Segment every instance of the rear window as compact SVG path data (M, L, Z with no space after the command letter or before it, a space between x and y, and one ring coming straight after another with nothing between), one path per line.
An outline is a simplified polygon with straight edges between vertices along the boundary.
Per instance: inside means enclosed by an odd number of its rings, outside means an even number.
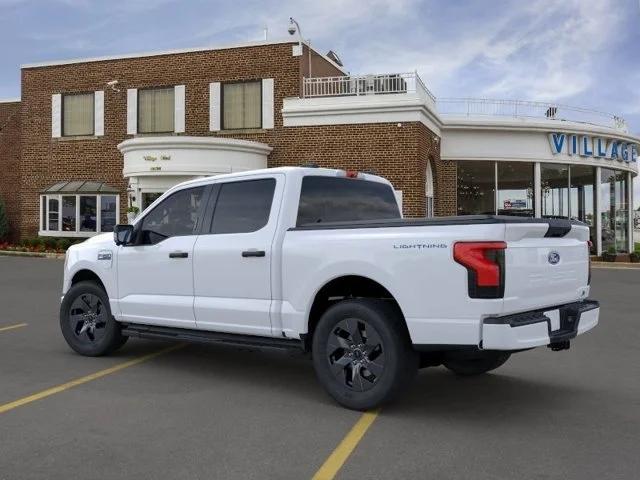
M390 219L401 218L393 189L387 184L364 180L318 176L307 176L303 178L297 221L298 226L316 223Z

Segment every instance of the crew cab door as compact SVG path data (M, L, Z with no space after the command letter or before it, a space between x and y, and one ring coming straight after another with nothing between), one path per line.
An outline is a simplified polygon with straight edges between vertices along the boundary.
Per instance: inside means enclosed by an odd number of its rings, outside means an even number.
M197 238L196 233L198 221L204 208L205 193L209 187L200 186L181 190L170 195L155 206L135 225L133 245L119 246L117 271L119 303L122 321L127 322L186 328L196 328L193 307L193 249Z
M194 249L194 279L195 299L194 306L197 328L207 330L245 334L271 336L272 332L270 316L271 294L272 249L285 179L284 175L265 174L247 179L214 184L202 228Z

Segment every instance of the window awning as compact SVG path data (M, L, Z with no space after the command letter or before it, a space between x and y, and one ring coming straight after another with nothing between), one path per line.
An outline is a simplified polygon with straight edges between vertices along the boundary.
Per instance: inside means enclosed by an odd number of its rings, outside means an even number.
M103 182L97 181L69 181L67 182L59 182L49 187L41 192L43 194L80 194L84 193L103 194L120 194L120 190Z

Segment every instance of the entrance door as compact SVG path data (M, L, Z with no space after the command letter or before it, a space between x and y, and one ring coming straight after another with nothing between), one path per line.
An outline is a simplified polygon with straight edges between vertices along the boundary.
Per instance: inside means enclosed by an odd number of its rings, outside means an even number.
M271 298L271 272L273 255L272 247L285 177L279 175L267 175L250 180L218 183L212 190L210 203L194 252L195 312L198 329L267 336L272 336L270 316Z
M195 328L195 320L193 308L193 249L197 238L195 234L203 205L204 193L208 187L200 186L177 191L166 198L147 213L136 225L133 245L119 247L117 269L119 302L122 320L128 322L187 328Z

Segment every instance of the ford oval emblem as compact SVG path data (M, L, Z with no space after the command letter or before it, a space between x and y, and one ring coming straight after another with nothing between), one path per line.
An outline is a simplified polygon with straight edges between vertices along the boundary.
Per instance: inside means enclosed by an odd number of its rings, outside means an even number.
M555 265L559 263L560 261L560 255L559 253L555 251L551 251L548 255L548 262L553 265Z

